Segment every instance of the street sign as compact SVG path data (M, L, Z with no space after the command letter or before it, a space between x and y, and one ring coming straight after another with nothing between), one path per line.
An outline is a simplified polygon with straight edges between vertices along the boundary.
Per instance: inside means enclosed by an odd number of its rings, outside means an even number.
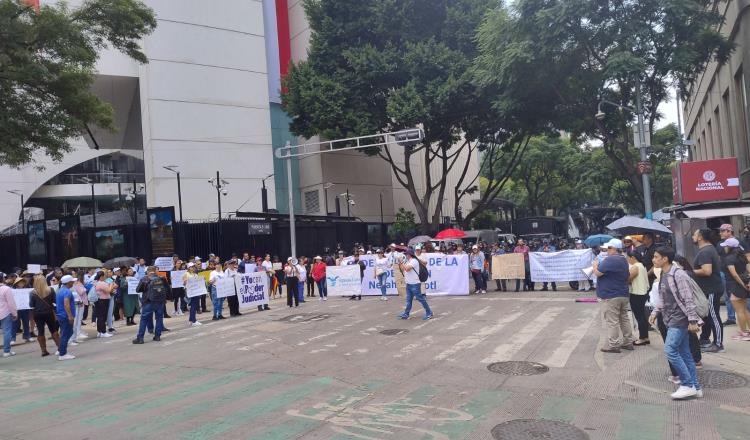
M272 227L271 223L265 222L252 222L248 224L248 235L272 235Z
M649 148L651 144L651 135L649 127L645 127L645 144L641 145L638 127L636 124L633 128L634 143L635 149L645 148Z
M637 171L639 175L647 174L651 174L652 172L652 164L648 161L639 161L637 165Z

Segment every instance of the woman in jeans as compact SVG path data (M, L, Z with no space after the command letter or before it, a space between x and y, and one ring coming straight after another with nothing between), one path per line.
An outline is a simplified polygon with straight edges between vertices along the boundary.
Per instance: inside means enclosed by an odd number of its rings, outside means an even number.
M79 340L87 339L88 335L80 330L84 319L83 312L86 307L88 307L88 292L85 286L82 282L82 278L78 277L76 271L71 271L70 275L77 279L74 284L72 290L74 296L76 311L73 329L73 333L70 344L82 342Z
M474 245L471 253L469 256L471 274L474 280L475 286L475 293L486 293L486 283L483 275L485 258L484 253L479 251L478 246Z
M320 301L327 301L326 274L326 264L322 260L322 256L316 256L312 267L311 274L314 280L318 287Z
M107 275L106 268L96 274L94 278L94 287L98 298L95 304L95 308L97 331L97 338L107 338L112 337L112 334L108 332L107 326L108 314L110 307L110 301L112 297L112 293L116 286L112 283L107 282Z
M15 352L11 351L11 346L12 336L14 329L14 323L18 318L17 310L13 293L11 287L5 284L5 274L0 272L0 326L3 332L3 357L15 356Z
M374 273L375 277L378 281L380 287L381 293L381 297L383 301L387 301L387 282L389 266L389 259L385 257L384 253L382 249L378 249L376 253L375 266Z
M639 334L639 338L633 345L649 345L650 343L648 331L649 327L648 320L645 309L645 305L648 298L648 292L649 288L647 271L644 265L638 259L637 252L630 249L627 253L627 257L629 265L629 300L631 309L638 325Z
M46 279L40 274L35 276L33 283L33 289L30 293L29 304L34 313L38 334L37 338L41 351L41 356L46 357L50 354L47 350L45 331L45 325L49 330L52 338L58 347L60 346L59 327L56 319L54 306L55 296L51 289L47 284Z
M218 298L216 284L218 280L225 278L225 273L220 263L216 261L214 269L210 274L209 279L213 312L212 320L216 320L225 319L222 313L223 309L224 297Z
M200 306L200 296L194 296L189 299L189 309L190 307L189 318L190 326L193 327L200 326L203 324L197 321L196 315ZM187 266L187 272L183 276L183 282L185 286L187 286L188 280L195 277L203 278L197 274L197 267L194 262L190 262Z

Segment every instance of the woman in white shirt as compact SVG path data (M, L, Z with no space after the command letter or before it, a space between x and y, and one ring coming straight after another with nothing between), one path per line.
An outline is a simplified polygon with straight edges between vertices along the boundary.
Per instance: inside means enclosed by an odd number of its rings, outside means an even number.
M376 253L374 276L378 281L380 287L381 293L381 297L383 301L387 301L387 283L389 264L389 258L385 257L384 253L382 249L378 249Z
M629 300L632 312L638 325L639 334L639 338L633 345L649 345L650 343L648 331L649 327L645 309L645 305L648 298L649 285L647 271L644 265L639 261L637 252L633 250L628 250L627 255L629 266Z
M221 279L225 278L225 273L220 263L217 262L214 270L209 274L209 281L211 292L211 296L213 312L212 320L216 320L225 319L222 314L223 309L224 297L217 297L217 293L216 283Z

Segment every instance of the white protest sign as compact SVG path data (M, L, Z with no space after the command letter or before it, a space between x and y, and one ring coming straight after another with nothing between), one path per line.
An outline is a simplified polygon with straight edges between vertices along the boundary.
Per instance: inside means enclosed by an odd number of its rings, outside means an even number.
M283 269L282 265L283 264L279 262L277 263L273 263L272 268L274 271L281 270Z
M154 262L154 264L160 272L168 272L174 270L174 263L172 257L157 257Z
M186 297L191 298L207 294L205 283L205 279L200 276L193 276L187 278L187 282L185 283L186 293Z
M538 252L532 252L529 254L530 258L531 280L534 282L550 282L581 281L587 279L582 269L591 268L594 256L590 249L584 249L582 250L568 250L557 252L546 253Z
M28 264L27 267L27 272L28 272L32 274L37 274L42 273L42 266L38 264Z
M218 278L214 285L216 289L217 293L217 298L225 298L230 296L234 296L236 293L235 287L235 283L234 279L230 278Z
M127 277L128 289L127 293L130 295L140 295L140 293L136 291L137 288L139 284L139 279L135 277Z
M362 281L360 278L360 269L359 265L348 265L346 266L330 266L326 268L326 285L329 296L349 296L362 294Z
M237 296L240 308L258 307L259 305L268 304L268 276L263 272L252 272L254 273L239 274L235 279L236 283L235 286L237 290Z
M29 304L30 300L30 292L34 289L28 288L22 289L12 289L17 310L27 310L31 309Z
M430 275L425 285L427 295L438 296L458 296L469 295L469 259L467 254L459 255L446 255L434 253L421 254L427 262L427 268Z
M380 284L378 279L375 275L375 269L377 256L373 255L365 255L359 257L365 264L364 276L362 280L362 296L370 296L381 295ZM386 281L386 295L397 295L396 283L394 276L394 272L392 268L388 266ZM331 269L327 267L326 270Z
M171 284L171 288L184 288L183 275L188 271L184 270L180 270L178 271L171 271L170 274Z

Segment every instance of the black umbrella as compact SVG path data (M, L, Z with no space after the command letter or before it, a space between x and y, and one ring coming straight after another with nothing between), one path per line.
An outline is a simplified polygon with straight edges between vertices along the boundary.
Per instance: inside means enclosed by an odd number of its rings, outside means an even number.
M110 269L118 268L123 266L128 267L134 266L137 262L137 259L132 257L117 257L106 261L103 263L103 267Z

